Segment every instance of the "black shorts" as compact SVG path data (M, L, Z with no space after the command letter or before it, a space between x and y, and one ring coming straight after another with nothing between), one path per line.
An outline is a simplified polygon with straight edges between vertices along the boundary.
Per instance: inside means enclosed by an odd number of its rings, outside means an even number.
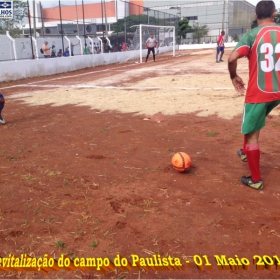
M148 48L148 56L152 50L153 55L155 55L155 48L153 46L152 48Z

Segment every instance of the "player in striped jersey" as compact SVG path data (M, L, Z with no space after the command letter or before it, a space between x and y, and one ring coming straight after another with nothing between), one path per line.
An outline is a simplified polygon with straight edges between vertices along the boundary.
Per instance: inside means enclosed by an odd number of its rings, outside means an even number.
M219 37L217 41L217 48L216 59L216 63L218 63L223 62L222 58L224 53L224 49L225 35L225 31L222 31L220 36ZM220 56L220 60L219 57L219 53L221 53Z
M243 161L247 161L251 172L251 176L241 178L242 183L257 190L263 189L263 183L260 173L260 151L258 142L260 131L265 125L265 121L266 117L274 108L280 104L280 27L274 23L275 13L275 5L273 1L260 1L256 7L256 18L258 22L258 26L245 34L239 42L232 53L229 57L228 66L232 82L237 92L242 93L246 92L242 128L242 134L244 134L244 147L237 152ZM249 80L247 92L243 80L238 76L236 71L237 67L237 59L247 56L249 60Z

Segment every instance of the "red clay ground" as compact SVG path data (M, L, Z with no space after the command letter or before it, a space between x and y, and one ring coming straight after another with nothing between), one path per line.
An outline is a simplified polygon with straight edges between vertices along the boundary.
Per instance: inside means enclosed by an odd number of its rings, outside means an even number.
M241 115L229 121L215 116L198 118L194 113L170 116L156 115L149 121L142 120L147 116L108 111L98 113L88 107L64 106L54 107L50 105L30 106L16 99L9 99L10 94L30 90L26 88L13 88L1 90L7 98L4 116L8 123L0 128L1 149L0 184L0 236L1 256L25 253L38 258L47 253L56 258L63 253L73 257L113 257L119 254L129 259L131 254L137 254L142 257L150 257L147 251L165 256L170 255L185 260L195 255L207 255L213 266L213 271L200 271L194 266L183 271L142 271L124 272L117 270L104 275L93 272L65 272L52 272L47 275L31 272L0 272L0 278L144 278L280 278L280 271L257 271L252 263L249 271L218 271L213 254L244 257L252 261L254 255L279 255L280 228L279 189L279 131L280 121L278 116L271 116L261 136L261 167L265 188L261 193L240 185L240 176L249 174L247 164L241 162L236 153L242 142L240 131ZM192 167L188 173L182 175L174 170L169 162L176 151L186 151L192 159ZM40 78L17 82L24 85ZM65 84L76 83L70 79ZM192 57L183 57L175 60L188 59ZM102 78L103 73L94 79Z

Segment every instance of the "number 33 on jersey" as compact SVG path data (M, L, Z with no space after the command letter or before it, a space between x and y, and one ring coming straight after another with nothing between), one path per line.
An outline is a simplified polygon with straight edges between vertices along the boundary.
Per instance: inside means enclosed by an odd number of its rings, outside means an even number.
M255 28L245 34L234 49L239 53L240 57L247 56L249 60L249 67L250 75L247 94L245 102L250 103L257 103L268 102L280 99L280 27L275 24L267 24Z

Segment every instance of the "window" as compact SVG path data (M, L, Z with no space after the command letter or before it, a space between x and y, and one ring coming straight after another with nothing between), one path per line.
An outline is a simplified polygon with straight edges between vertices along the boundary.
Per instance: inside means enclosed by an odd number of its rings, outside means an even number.
M185 17L186 19L191 20L198 20L198 16L191 16L189 17Z

